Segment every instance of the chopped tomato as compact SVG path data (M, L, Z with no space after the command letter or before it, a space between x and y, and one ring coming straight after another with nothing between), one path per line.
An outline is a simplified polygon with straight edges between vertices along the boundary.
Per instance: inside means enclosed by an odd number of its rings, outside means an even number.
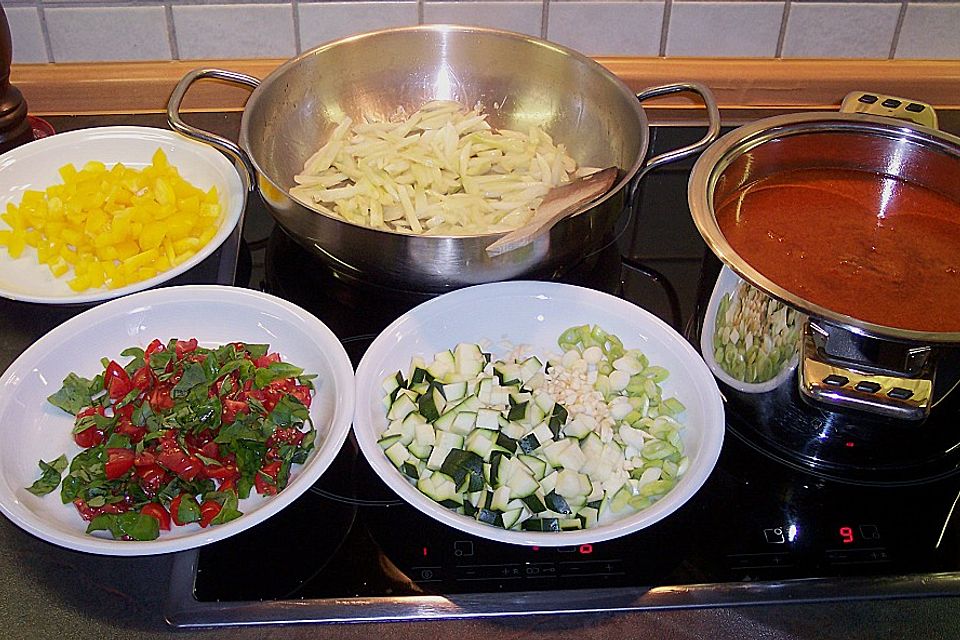
M190 353L196 350L198 346L198 342L196 338L192 338L186 341L182 340L177 340L175 344L175 352L177 360L181 360L185 354Z
M82 448L89 448L101 444L104 439L104 431L93 425L82 431L78 432L73 435L75 443ZM97 407L88 407L80 411L77 415L75 421L75 425L79 425L82 420L91 416L97 415L104 416L104 408L99 406Z
M163 385L152 388L149 397L149 403L154 412L161 412L173 408L174 402L170 394L171 386Z
M257 473L254 480L255 490L262 495L273 495L277 493L277 476L281 467L281 461L274 461L263 466Z
M157 455L157 462L161 465L185 480L190 481L197 477L203 467L201 461L194 456L189 456L181 450L177 445L160 451Z
M114 514L123 513L130 510L131 506L128 498L122 501L113 503L109 503L99 507L90 507L85 500L79 498L72 501L83 519L90 520L99 515L106 514Z
M271 353L269 354L258 358L253 361L257 368L266 368L273 363L277 363L281 361L279 353Z
M119 418L117 424L116 429L116 433L128 436L132 444L140 443L147 432L146 428L142 427L138 427L132 424L129 419L123 418Z
M221 419L223 424L228 424L232 423L236 420L236 416L241 413L249 413L249 405L244 401L233 400L225 397L222 401L222 406L223 406Z
M107 448L108 461L105 464L105 474L108 480L113 480L119 478L128 472L134 464L134 454L133 450L125 448Z
M123 398L134 388L129 376L122 366L111 360L106 368L103 378L105 388L111 400L119 400Z
M167 511L161 504L154 502L150 502L142 507L140 513L144 515L148 515L154 517L158 521L160 530L170 531L170 515Z
M214 500L205 500L200 506L200 520L199 522L201 527L207 527L215 517L219 514L222 509L222 505Z

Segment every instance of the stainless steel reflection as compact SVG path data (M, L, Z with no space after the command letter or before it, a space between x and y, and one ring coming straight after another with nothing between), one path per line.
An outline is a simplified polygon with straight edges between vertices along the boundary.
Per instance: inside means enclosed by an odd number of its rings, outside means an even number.
M219 146L245 163L279 224L297 241L340 270L394 286L431 291L517 277L531 271L572 263L601 247L623 215L644 170L700 151L717 137L720 119L708 89L685 83L652 89L637 96L601 65L569 49L520 34L443 24L366 33L324 45L285 63L263 80L211 69L196 70L183 79L169 100L168 119L176 130ZM484 107L492 126L523 130L538 124L564 145L581 166L619 166L621 174L613 189L589 208L557 225L550 234L527 248L490 258L483 249L500 234L450 237L413 236L361 227L309 209L287 195L295 175L345 114L354 119L391 117L402 107L411 112L430 99L447 99ZM710 124L703 141L647 161L648 123L639 100L684 90L699 94L707 106ZM205 76L256 87L244 109L238 146L184 124L179 115L179 104L191 83Z

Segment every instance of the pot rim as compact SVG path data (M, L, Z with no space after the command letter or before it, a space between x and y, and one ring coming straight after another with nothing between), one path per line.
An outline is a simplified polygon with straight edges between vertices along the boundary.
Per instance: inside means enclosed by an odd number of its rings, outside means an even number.
M250 114L257 106L262 95L276 82L306 59L323 53L328 50L354 42L401 32L475 33L526 41L532 45L551 49L593 69L613 84L632 107L642 134L637 157L631 167L622 170L620 178L604 195L588 204L569 218L573 218L585 213L615 197L631 184L643 166L649 149L649 122L638 96L618 77L596 61L570 48L531 35L498 29L454 24L429 24L404 27L387 28L348 36L319 45L283 63L266 76L252 92L243 109L238 142L252 164L260 181L266 181L269 185L295 202L299 202L289 194L289 189L277 183L264 172L256 156L252 153L249 134ZM314 210L316 215L363 230L425 240L493 239L507 232L451 235L419 235L403 233L387 229L374 229Z
M728 243L716 220L712 199L719 175L736 159L753 148L777 138L819 132L840 131L863 132L921 144L960 158L960 137L934 129L892 118L859 113L817 112L768 117L738 128L724 135L702 153L692 169L688 183L688 203L695 225L711 251L725 264L740 276L769 295L813 317L819 317L860 335L918 343L960 343L960 332L932 332L906 329L864 321L813 303L773 282L744 260Z

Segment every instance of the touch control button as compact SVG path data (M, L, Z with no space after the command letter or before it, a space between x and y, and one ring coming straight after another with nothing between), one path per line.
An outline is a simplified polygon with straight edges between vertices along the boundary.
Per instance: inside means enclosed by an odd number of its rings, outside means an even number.
M889 98L881 102L882 106L889 108L894 109L901 106L902 102L895 99Z
M910 103L904 108L908 111L918 113L924 111L925 107L924 105L916 103Z
M881 389L881 384L871 381L861 381L855 385L855 390L870 393L875 393Z
M824 378L823 382L830 386L838 387L842 387L849 383L849 378L839 375L835 374L831 374Z
M887 395L893 399L902 400L906 400L913 396L914 392L908 389L896 387L889 391Z
M871 104L875 103L878 99L878 97L874 95L868 94L860 96L859 101L866 104Z

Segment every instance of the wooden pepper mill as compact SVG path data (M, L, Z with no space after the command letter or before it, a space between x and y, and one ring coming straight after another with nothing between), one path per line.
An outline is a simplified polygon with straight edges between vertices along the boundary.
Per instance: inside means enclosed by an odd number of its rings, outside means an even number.
M12 42L8 22L2 6L0 4L0 154L15 147L31 141L33 137L32 128L27 117L27 104L19 90L9 82L12 58Z

